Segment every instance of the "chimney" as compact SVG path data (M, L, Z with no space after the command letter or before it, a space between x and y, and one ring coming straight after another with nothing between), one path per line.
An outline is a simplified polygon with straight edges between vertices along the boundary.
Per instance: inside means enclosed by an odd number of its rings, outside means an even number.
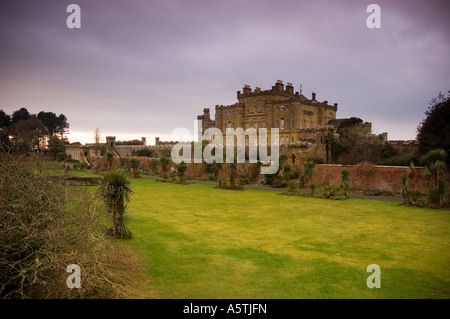
M275 86L278 91L283 91L284 89L283 81L279 80L277 80Z
M337 109L338 104L339 103L334 103L334 105Z
M316 101L316 93L314 92L312 92L312 101Z
M243 89L243 93L245 94L253 92L252 91L250 85L245 84Z
M287 82L286 86L286 90L288 93L293 95L294 93L294 88L292 84L293 83Z
M159 137L155 137L155 145L159 145L160 141L160 138Z
M142 145L146 145L146 137L142 137Z

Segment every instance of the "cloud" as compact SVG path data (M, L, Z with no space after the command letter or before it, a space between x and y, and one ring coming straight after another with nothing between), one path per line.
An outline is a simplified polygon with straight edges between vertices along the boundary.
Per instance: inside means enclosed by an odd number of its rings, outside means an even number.
M24 106L35 112L43 109L66 114L74 131L93 131L96 126L109 131L156 132L168 136L175 127L192 127L192 122L205 106L213 109L216 104L233 104L236 100L236 92L245 84L269 89L276 79L292 82L297 90L302 83L305 96L316 90L318 99L339 103L338 117L358 116L378 127L389 129L392 121L405 123L390 136L394 138L412 138L430 99L440 91L446 91L450 78L448 59L450 52L448 6L445 1L380 1L382 29L373 30L366 27L368 1L272 1L268 0L114 1L78 1L82 11L82 29L74 30L65 28L66 7L71 1L4 1L0 6L0 37L6 45L0 52L0 107L10 112Z

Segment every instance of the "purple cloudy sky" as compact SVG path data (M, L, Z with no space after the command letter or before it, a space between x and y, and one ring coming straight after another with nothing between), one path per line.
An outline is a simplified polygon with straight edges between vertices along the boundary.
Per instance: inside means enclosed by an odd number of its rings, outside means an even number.
M303 85L303 94L309 97L314 90L319 101L339 102L338 118L356 116L373 123L374 132L379 133L387 131L390 139L413 139L431 98L450 89L450 42L450 1L377 1L226 0L68 1L0 1L0 108L9 113L24 106L32 113L42 110L65 114L70 124L70 141L92 142L95 128L99 126L102 137L115 134L119 140L145 137L152 144L156 135L167 141L173 129L183 127L193 130L193 121L205 106L213 110L216 104L231 104L236 102L236 92L246 84L268 90L278 79L294 84L296 91ZM71 2L81 6L81 29L68 29L66 8ZM371 2L381 6L381 29L368 29L366 8Z

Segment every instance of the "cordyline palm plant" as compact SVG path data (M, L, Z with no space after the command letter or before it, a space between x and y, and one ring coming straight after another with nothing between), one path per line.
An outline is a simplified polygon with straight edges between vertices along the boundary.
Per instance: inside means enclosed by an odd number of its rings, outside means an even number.
M421 157L420 161L425 165L423 175L431 178L432 186L437 187L439 182L442 178L443 173L445 172L447 168L445 162L447 155L446 151L442 149L437 149L429 151L426 155Z
M127 209L126 202L129 202L132 191L130 185L131 181L124 171L118 170L114 170L105 173L102 178L101 183L98 189L98 195L105 203L109 212L112 214L113 220L113 226L108 230L108 234L124 239L128 239L131 238L131 233L127 228L125 224L124 217Z
M292 169L291 165L288 163L284 163L282 166L282 178L285 183L286 183L294 176L294 172Z

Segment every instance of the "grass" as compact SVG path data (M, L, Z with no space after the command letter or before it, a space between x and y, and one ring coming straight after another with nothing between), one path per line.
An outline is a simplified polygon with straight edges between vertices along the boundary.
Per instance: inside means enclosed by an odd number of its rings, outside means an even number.
M120 243L134 247L148 267L147 274L153 280L143 290L154 291L162 298L450 298L450 215L449 211L403 207L396 202L360 199L338 201L301 197L281 196L275 192L260 190L248 190L241 192L218 189L206 184L179 185L144 178L133 181L134 194L128 209L128 225L134 239ZM381 269L381 289L368 289L366 267L371 264L378 264Z

